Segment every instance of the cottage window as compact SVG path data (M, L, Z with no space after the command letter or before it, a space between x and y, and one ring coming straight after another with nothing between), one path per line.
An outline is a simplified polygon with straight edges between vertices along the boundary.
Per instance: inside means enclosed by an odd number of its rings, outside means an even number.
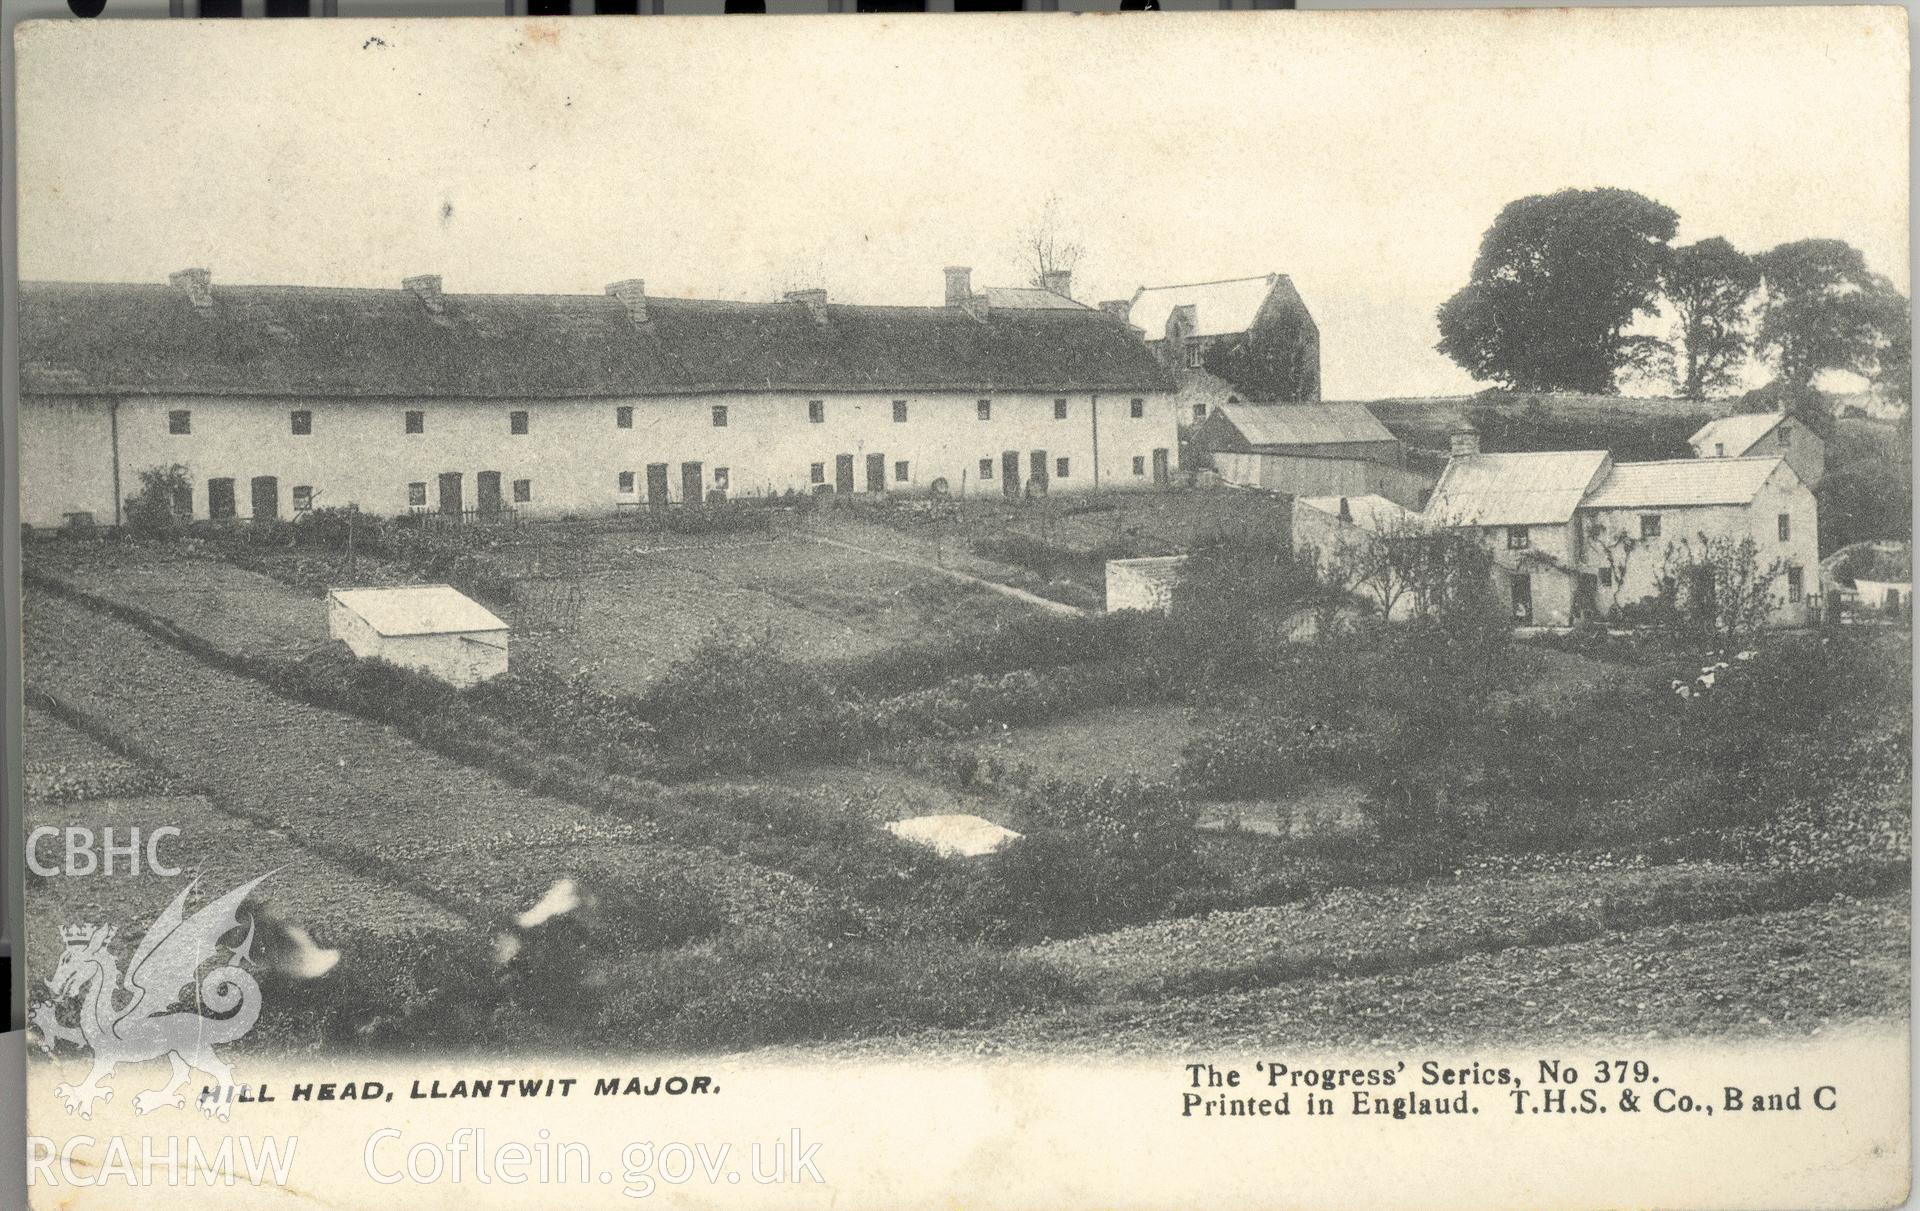
M631 429L633 425L633 408L629 406L616 406L616 427L622 429Z
M728 490L730 479L729 468L724 466L714 468L713 481L715 489L723 491Z
M168 413L168 434L179 435L191 434L191 412L187 410L173 410Z
M404 415L404 433L409 434L424 434L424 411L416 410L407 410Z
M994 478L994 460L989 457L980 459L978 465L978 475L981 480L990 480Z
M728 427L728 407L724 405L716 405L711 407L711 422L713 427Z
M979 399L976 406L977 419L981 421L990 421L992 412L992 401L988 399Z
M313 504L313 490L311 486L297 485L292 488L292 510L297 513L311 511Z
M1190 339L1185 342L1185 363L1188 368L1200 368L1203 364L1204 348L1202 342L1198 340Z
M1207 414L1206 405L1203 403L1195 403L1192 408L1192 419L1196 424L1205 420Z
M518 479L513 481L512 490L514 503L525 503L531 501L531 481L527 479Z
M427 497L427 485L424 481L410 482L407 486L408 508L425 508L428 502Z
M810 483L817 485L825 484L825 464L821 462L815 462L810 465Z
M1068 414L1068 400L1064 398L1056 398L1054 401L1054 418L1057 420L1063 420L1067 418Z
M1144 417L1144 399L1140 398L1134 398L1130 401L1129 410L1129 415L1131 419L1140 419Z
M1796 566L1791 566L1786 570L1787 588L1787 599L1789 603L1797 603L1802 600L1804 592L1804 578L1803 569Z
M1145 456L1137 455L1132 457L1132 473L1137 476L1143 476L1146 472L1146 460Z
M824 423L824 400L810 400L808 404L808 421L815 424Z
M617 484L619 494L633 494L636 490L636 473L630 469L618 472Z
M1791 447L1791 428L1784 424L1777 431L1777 444L1779 448L1784 449Z
M903 483L910 481L910 463L904 459L894 462L894 480Z
M1070 460L1065 457L1056 457L1055 462L1055 478L1060 479L1068 478L1070 474Z
M1725 443L1715 443L1714 450L1715 457L1726 457Z
M510 435L526 435L529 431L529 416L528 412L521 410L510 411Z
M1522 550L1529 549L1531 545L1530 530L1528 526L1521 525L1507 527L1507 549L1512 550Z
M1640 518L1640 538L1645 539L1657 538L1661 536L1661 514L1642 514Z
M1614 576L1612 567L1604 567L1599 569L1597 574L1598 584L1602 587L1612 587Z
M906 400L893 400L892 405L892 420L896 423L905 423L908 418L908 404Z
M308 410L295 410L290 413L291 434L296 435L310 435L312 431L312 413Z

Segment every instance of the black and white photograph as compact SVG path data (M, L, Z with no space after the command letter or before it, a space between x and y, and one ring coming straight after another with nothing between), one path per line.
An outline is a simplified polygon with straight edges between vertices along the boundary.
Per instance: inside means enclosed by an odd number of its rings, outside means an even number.
M17 31L17 437L21 855L30 1191L34 1208L623 1206L1878 1207L1906 1198L1913 804L1908 32L1901 8L1639 10L30 23Z

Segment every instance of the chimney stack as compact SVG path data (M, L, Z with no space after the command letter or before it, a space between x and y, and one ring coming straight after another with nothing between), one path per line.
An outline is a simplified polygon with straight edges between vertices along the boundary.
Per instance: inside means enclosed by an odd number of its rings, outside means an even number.
M804 304L814 322L824 326L828 321L827 302L829 293L823 289L805 289L787 292L784 297L786 301Z
M182 290L196 309L204 311L212 308L210 269L204 268L190 268L169 274L168 281L169 285Z
M1041 276L1042 289L1065 298L1071 298L1071 270L1065 269L1046 270Z
M1130 323L1131 300L1107 300L1099 303L1099 309L1123 323Z
M628 279L609 284L605 288L606 294L619 300L625 307L633 324L641 325L650 321L644 279Z
M439 275L419 275L403 279L402 286L416 296L428 312L437 315L444 311L444 303L441 292L442 280Z
M944 269L945 279L945 305L950 308L961 307L971 296L970 267L950 266Z
M1480 436L1478 430L1469 423L1464 423L1450 432L1450 457L1459 458L1476 456L1481 453Z
M1342 495L1338 502L1338 519L1343 522L1351 523L1353 519L1349 498Z

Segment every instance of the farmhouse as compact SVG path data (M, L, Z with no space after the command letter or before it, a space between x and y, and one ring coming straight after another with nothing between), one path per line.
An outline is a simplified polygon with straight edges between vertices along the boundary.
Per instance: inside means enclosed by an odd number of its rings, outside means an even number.
M1758 569L1775 571L1773 623L1781 626L1811 622L1818 600L1817 506L1812 493L1783 458L1728 458L1615 464L1606 451L1481 454L1476 433L1456 433L1451 457L1423 516L1427 524L1482 530L1493 554L1498 592L1520 624L1561 625L1655 596L1675 564L1715 540L1753 540Z
M612 283L603 295L449 295L435 276L407 278L400 290L214 285L207 270L182 270L164 284L22 283L21 520L36 528L121 519L145 472L179 465L187 474L174 508L197 519L264 519L348 504L380 514L590 514L789 491L877 496L897 493L1007 496L1168 484L1180 464L1170 377L1130 327L1053 289L971 291L965 268L947 269L944 307L855 306L830 302L824 290L801 290L771 304L654 297L638 279Z
M1421 507L1432 480L1404 466L1404 451L1399 441L1360 403L1252 404L1231 402L1218 406L1192 434L1193 450L1210 458L1215 470L1229 483L1304 496L1385 496L1411 508Z
M1325 558L1343 561L1351 568L1363 568L1385 550L1382 545L1416 533L1424 526L1420 516L1387 497L1376 495L1297 497L1293 501L1292 532L1296 548L1313 548ZM1414 602L1398 576L1369 577L1362 574L1350 590L1370 602L1372 607L1393 621L1403 620L1413 612Z
M1802 420L1782 412L1731 415L1708 422L1689 438L1689 443L1698 458L1778 457L1785 459L1808 488L1817 488L1824 474L1825 440Z
M328 625L330 637L344 642L355 655L364 659L376 659L424 673L462 689L508 672L509 634L508 625L476 602L447 585L420 585L384 588L343 588L328 591Z
M1169 370L1206 370L1232 384L1242 398L1255 401L1312 401L1321 398L1319 330L1293 282L1284 274L1272 273L1260 276L1183 285L1139 288L1131 300L1103 302L1101 308L1122 316L1143 333L1149 347Z

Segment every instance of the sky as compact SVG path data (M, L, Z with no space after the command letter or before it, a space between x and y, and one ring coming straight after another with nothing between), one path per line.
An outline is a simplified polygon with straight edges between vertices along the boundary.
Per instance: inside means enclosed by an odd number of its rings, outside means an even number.
M1085 249L1073 290L1085 302L1130 296L1135 287L1287 272L1320 323L1327 398L1464 393L1481 387L1435 350L1434 310L1465 282L1481 234L1509 200L1570 187L1616 186L1642 192L1679 212L1679 243L1720 234L1749 252L1812 235L1848 239L1903 291L1908 289L1906 28L1902 9L1712 9L850 18L57 23L24 27L18 46L20 271L26 279L157 282L184 266L210 267L216 282L396 287L409 274L440 273L448 292L600 292L607 282L640 277L656 295L752 299L819 285L837 301L937 305L946 264L971 265L975 286L1024 284L1017 239L1053 196L1065 231Z

